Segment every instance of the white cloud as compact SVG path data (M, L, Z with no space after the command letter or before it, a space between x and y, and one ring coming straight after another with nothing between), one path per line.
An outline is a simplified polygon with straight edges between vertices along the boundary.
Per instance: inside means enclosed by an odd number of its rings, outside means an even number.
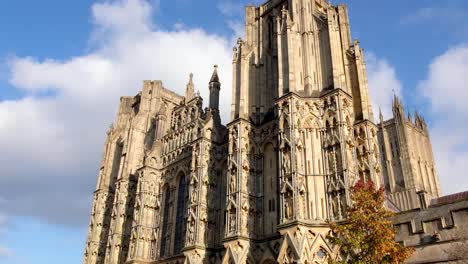
M0 258L12 256L13 255L13 251L10 249L4 246L0 245Z
M225 15L230 16L236 16L242 14L243 10L243 6L241 3L233 1L225 1L227 0L218 2L217 7L220 12Z
M402 87L401 83L396 75L395 69L384 59L380 59L372 53L368 53L366 63L367 63L369 90L372 102L375 117L378 118L378 109L380 108L386 120L387 119L392 117L392 101L394 94L401 97Z
M0 241L9 229L9 223L7 218L5 214L0 213ZM0 245L0 259L11 256L13 255L13 251L9 248L1 244ZM3 206L4 202L4 201L1 197L0 199L0 208Z
M0 179L0 192L6 201L3 210L9 214L34 216L53 223L82 225L87 223L90 210L92 192L95 185L98 165L100 161L106 129L114 119L120 96L136 94L142 87L142 81L146 79L161 79L167 88L183 94L189 73L193 72L196 87L204 98L208 100L208 84L214 64L218 64L221 81L221 105L223 121L227 123L230 105L232 45L227 39L195 28L178 27L174 30L165 30L153 24L151 19L154 7L144 0L119 0L92 5L92 11L95 28L90 37L94 46L90 52L62 61L52 59L38 60L33 57L14 57L9 59L10 83L28 95L16 101L0 101L0 165L2 172Z
M423 27L431 29L424 34L436 35L448 39L454 37L460 41L466 41L468 38L468 17L465 10L467 8L463 6L462 1L435 1L430 5L411 11L400 18L398 22L400 26L409 27Z
M457 23L462 21L466 21L466 15L463 10L462 6L458 6L456 2L446 3L442 5L438 5L437 3L434 5L422 7L413 11L412 11L401 17L399 21L400 25L413 25L421 23L425 23L429 21L437 21L445 24L450 23Z
M233 31L233 35L234 41L238 39L239 38L245 39L245 24L240 21L231 20L229 21L228 22L228 27Z
M407 14L400 19L400 24L411 24L421 22L426 20L435 18L436 17L438 13L437 8L433 7L425 7L418 9L411 13Z
M468 91L467 87L468 79L468 45L461 45L449 49L440 56L436 57L430 65L428 75L426 79L420 83L418 89L429 102L431 107L431 114L433 118L431 127L433 147L437 162L438 170L444 193L450 193L464 191L468 190L468 179L466 175L468 160L468 103Z

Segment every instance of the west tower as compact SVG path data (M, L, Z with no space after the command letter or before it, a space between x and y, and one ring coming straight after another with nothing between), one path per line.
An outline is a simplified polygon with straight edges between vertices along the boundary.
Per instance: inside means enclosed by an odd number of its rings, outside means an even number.
M341 220L346 217L346 208L350 205L349 188L360 178L371 179L378 184L382 183L377 134L378 129L373 120L373 114L368 91L367 77L364 53L358 41L351 38L347 7L343 5L335 6L324 0L272 0L258 7L246 6L246 39L239 39L233 51L233 84L231 114L232 121L228 125L229 133L228 182L232 182L227 194L227 212L224 245L228 249L223 261L233 260L237 263L258 262L252 254L256 247L261 247L265 244L252 245L252 240L275 240L275 236L280 235L277 252L271 252L272 262L291 263L295 261L310 261L317 255L325 256L333 254L333 247L324 240L327 230L326 219Z

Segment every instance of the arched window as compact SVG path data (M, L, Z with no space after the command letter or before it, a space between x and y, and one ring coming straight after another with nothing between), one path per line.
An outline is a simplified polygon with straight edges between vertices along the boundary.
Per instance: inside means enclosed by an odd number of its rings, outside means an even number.
M164 189L164 193L165 197L164 200L164 209L163 216L161 240L160 255L162 256L166 256L166 245L167 245L170 238L170 232L168 232L168 226L170 210L170 195L171 197L170 189L168 185L166 185Z
M174 254L179 254L184 244L185 238L185 227L186 195L186 187L185 176L181 174L179 181L176 216L175 234L174 247Z

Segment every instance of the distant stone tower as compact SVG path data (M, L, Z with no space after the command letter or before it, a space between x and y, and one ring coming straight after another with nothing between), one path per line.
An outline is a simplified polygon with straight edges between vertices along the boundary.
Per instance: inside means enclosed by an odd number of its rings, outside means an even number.
M396 108L394 121L381 122L380 128L375 125L369 95L364 54L358 42L351 39L347 8L343 5L334 6L325 0L271 0L258 7L246 7L246 38L238 40L233 53L233 77L231 119L227 126L221 124L219 114L219 95L221 84L216 65L208 87L210 96L208 106L203 109L203 100L195 91L191 74L183 97L165 89L160 81L145 81L142 92L133 97L122 97L116 124L109 130L95 196L84 260L85 264L106 263L191 263L253 264L258 263L324 263L338 251L326 238L329 231L327 221L345 221L347 208L351 205L350 188L360 179L372 180L378 185L386 185L392 199L399 205L400 193L425 191L434 196L440 192L435 174L428 174L435 165L428 147L413 152L416 139L429 146L426 125L418 115L414 125L405 119L403 111ZM408 160L389 167L397 158L381 158L380 149L388 156L392 154L386 142L398 141L398 147ZM418 164L424 164L425 178L418 182ZM381 162L385 163L383 179Z
M431 199L438 198L441 194L440 186L427 125L423 117L416 112L413 120L410 115L406 115L405 111L399 98L395 97L393 103L393 118L384 122L382 114L380 114L380 118L379 131L378 135L382 154L381 159L383 166L384 183L390 199L396 204L401 211L427 207Z

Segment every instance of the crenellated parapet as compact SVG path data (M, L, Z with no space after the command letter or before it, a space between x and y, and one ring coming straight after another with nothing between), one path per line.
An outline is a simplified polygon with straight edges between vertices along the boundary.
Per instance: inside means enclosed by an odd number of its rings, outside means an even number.
M396 232L396 240L407 246L415 247L415 252L412 257L408 260L408 263L422 263L432 261L436 261L442 263L449 263L456 260L459 255L457 251L463 251L466 247L468 239L468 192L447 196L437 199L433 199L429 206L420 210L413 210L399 213L394 217L393 222Z

